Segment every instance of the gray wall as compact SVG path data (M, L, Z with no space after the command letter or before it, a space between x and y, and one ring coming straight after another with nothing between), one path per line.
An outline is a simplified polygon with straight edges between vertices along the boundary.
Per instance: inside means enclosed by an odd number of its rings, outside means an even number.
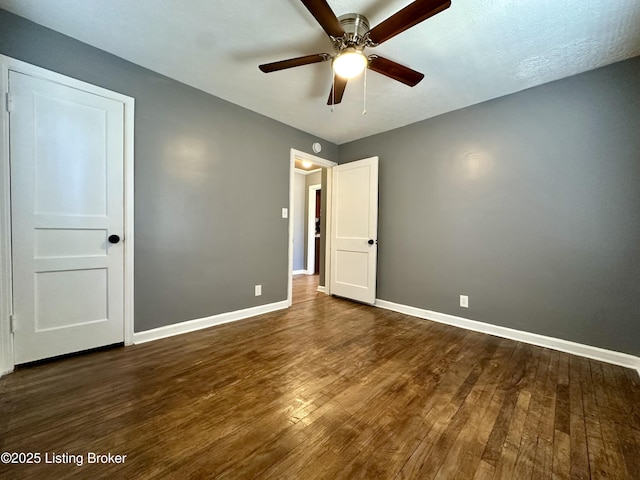
M306 209L305 204L306 192L305 183L306 177L303 173L294 172L294 206L292 214L293 220L293 252L292 271L305 270L306 255L305 257L306 235Z
M430 119L419 123L340 146L340 163L376 155L380 156L378 298L476 320L634 354L640 354L640 57ZM469 295L470 309L459 308L459 294Z
M136 101L135 152L135 330L140 331L192 319L284 300L287 295L288 220L281 219L281 208L288 206L290 148L310 152L312 143L320 139L180 83L11 14L0 9L0 53L133 97ZM336 160L338 147L323 140L323 157ZM263 296L254 298L254 284L263 284Z

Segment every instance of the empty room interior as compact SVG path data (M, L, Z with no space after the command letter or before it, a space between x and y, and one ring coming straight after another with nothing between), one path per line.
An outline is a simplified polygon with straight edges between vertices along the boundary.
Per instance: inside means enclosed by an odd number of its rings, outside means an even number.
M0 0L0 478L273 479L639 479L640 471L640 3L636 0L286 0L282 1L68 0Z

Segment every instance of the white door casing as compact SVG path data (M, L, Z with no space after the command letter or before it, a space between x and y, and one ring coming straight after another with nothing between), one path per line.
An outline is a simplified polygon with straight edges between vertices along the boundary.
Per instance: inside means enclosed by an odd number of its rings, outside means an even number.
M80 83L71 79L74 87L14 71L8 71L10 100L11 194L11 211L13 306L15 325L13 352L17 364L125 341L129 343L132 327L130 314L125 330L125 314L132 305L130 285L125 288L125 243L110 244L106 237L115 233L125 240L132 240L132 218L128 215L125 227L124 189L132 193L124 173L125 158L132 153L132 138L126 138L125 120L132 120L132 103L85 91ZM132 249L127 252L128 260L132 260ZM132 204L130 197L127 212Z
M331 226L331 294L374 305L376 297L377 233L378 195L378 156L348 163L333 167Z

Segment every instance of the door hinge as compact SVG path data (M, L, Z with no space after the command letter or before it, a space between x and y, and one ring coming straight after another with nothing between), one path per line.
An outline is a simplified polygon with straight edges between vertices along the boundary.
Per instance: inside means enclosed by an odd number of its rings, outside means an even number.
M16 320L14 315L10 315L9 319L10 321L10 332L13 333L15 332L16 328Z
M10 93L8 91L6 94L6 108L7 112L11 113L12 109L12 98Z

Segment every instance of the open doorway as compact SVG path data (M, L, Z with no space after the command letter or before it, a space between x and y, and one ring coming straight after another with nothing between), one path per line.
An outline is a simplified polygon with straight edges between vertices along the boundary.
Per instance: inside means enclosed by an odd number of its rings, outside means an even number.
M322 167L307 160L296 159L295 164L294 180L293 235L293 262L292 273L293 277L292 300L295 303L312 299L318 294L318 288L320 284L320 269L321 259L325 256L321 254L322 226Z
M290 200L289 279L288 301L290 305L294 302L304 301L314 298L320 292L325 291L324 285L326 238L327 184L331 169L336 163L291 149L291 160Z

